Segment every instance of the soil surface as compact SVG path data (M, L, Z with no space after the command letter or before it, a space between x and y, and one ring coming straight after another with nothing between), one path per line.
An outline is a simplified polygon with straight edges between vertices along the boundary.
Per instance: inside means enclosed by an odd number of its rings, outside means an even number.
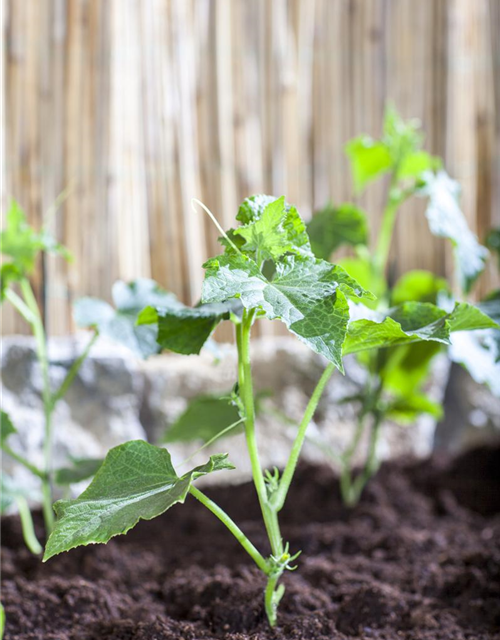
M7 613L7 639L58 640L334 640L375 639L386 640L478 640L500 638L500 450L482 449L467 453L452 463L436 459L431 462L401 462L384 465L367 490L359 506L350 512L342 507L334 474L326 468L301 467L281 519L283 533L293 552L302 549L298 570L285 576L286 592L280 608L278 628L269 630L263 610L263 577L218 520L191 497L154 521L141 523L131 532L104 545L77 549L43 564L23 547L17 518L3 519L2 599ZM212 488L206 492L227 510L260 549L267 548L252 484L237 487Z

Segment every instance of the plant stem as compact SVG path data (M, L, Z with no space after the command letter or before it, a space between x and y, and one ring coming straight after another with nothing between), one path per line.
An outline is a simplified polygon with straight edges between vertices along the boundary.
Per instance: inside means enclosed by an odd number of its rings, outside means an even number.
M364 467L359 475L353 481L351 466L346 466L342 472L341 481L341 490L343 499L347 506L352 507L358 503L362 493L367 483L375 473L378 467L378 459L376 453L382 418L382 416L378 411L374 416L374 421L371 427L371 431L369 449L367 459Z
M273 574L269 576L265 592L265 609L271 627L276 626L277 616L277 611L280 600L284 593L284 586L282 585L276 589L278 581L282 574L278 573L279 574Z
M18 496L16 500L21 522L23 537L26 545L31 552L36 555L40 554L43 550L35 534L33 522L30 510L26 499L22 496Z
M197 488L191 486L189 490L191 494L213 513L229 530L247 552L261 570L267 575L269 570L268 564L265 559L230 517L215 503Z
M43 480L45 477L45 473L37 467L31 463L25 458L10 448L7 444L3 443L1 448L5 453L18 462L31 472L34 475L38 477Z
M95 342L99 335L97 331L95 331L92 337L87 344L84 350L76 360L72 364L58 390L53 394L51 399L52 409L54 409L59 400L61 400L66 394L68 390Z
M331 362L324 371L310 399L299 427L298 432L292 447L291 453L281 479L278 490L275 495L273 504L278 512L282 509L291 483L305 438L308 425L313 417L322 394L329 380L335 369L335 365Z
M32 289L28 279L24 278L19 282L24 301L32 316L31 323L36 343L37 356L42 370L42 396L44 409L45 429L43 452L44 456L44 469L45 475L42 481L43 511L47 534L51 533L54 522L54 516L52 508L51 474L52 452L52 420L53 404L50 386L49 366L46 335L39 309Z
M343 502L347 505L351 506L352 482L352 469L351 467L352 459L358 447L365 428L365 423L364 419L366 414L363 412L359 417L353 439L349 447L341 457L340 490Z
M394 187L394 178L389 188L388 200L384 211L378 239L377 247L374 256L374 264L379 274L383 277L385 274L393 233L396 218L396 214L400 204L400 199L390 195Z
M269 503L266 486L259 457L255 429L255 414L253 388L249 351L251 326L254 318L254 312L245 310L241 324L236 326L236 339L238 351L238 371L240 395L245 411L245 434L252 470L252 474L272 551L273 555L280 556L283 552L283 544L276 511Z

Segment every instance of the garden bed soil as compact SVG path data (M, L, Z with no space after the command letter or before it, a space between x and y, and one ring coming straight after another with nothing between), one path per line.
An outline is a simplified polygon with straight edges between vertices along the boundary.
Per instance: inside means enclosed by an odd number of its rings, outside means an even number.
M327 468L300 467L282 517L283 533L293 552L302 549L298 570L285 576L286 592L280 608L278 628L269 630L263 610L263 577L219 521L192 497L153 522L141 522L133 531L104 545L76 549L42 564L23 547L17 518L3 518L2 599L6 612L8 640L220 640L352 640L356 638L388 640L478 640L500 638L500 449L482 449L467 453L452 463L436 459L431 462L398 462L384 465L366 492L359 506L350 512L342 507L334 474ZM267 548L252 484L236 487L212 488L206 492L227 510L260 548Z

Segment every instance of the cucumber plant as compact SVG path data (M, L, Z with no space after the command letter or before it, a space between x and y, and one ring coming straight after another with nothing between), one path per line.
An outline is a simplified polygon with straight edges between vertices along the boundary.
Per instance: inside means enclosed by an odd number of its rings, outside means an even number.
M456 277L455 289L467 295L482 270L488 253L468 227L459 205L460 186L445 173L440 158L432 156L422 149L423 137L417 120L404 121L392 107L386 111L382 137L376 140L364 135L351 140L345 148L351 164L355 192L359 194L372 182L384 179L388 181L385 206L373 250L369 250L369 228L366 214L354 204L329 205L314 215L307 227L313 250L318 257L328 259L341 244L354 247L356 255L338 262L365 287L376 293L377 301L370 304L374 317L387 314L388 310L403 304L424 303L438 303L446 309L454 308L450 285L443 279L428 271L418 270L407 272L394 282L389 258L396 219L402 205L412 197L427 198L426 216L430 230L434 235L451 240L455 257ZM438 418L443 414L441 406L429 398L422 389L431 372L432 361L444 346L436 341L421 345L405 345L361 354L359 361L366 370L366 381L358 393L345 399L359 404L358 419L351 441L345 451L334 457L341 467L341 491L344 502L351 506L357 503L367 482L378 468L377 447L381 426L387 418L403 424L412 422L423 412ZM354 473L353 462L365 435L369 431L368 454L360 472Z
M159 347L183 354L197 354L220 322L229 320L234 326L238 362L233 401L244 429L254 483L269 544L268 553L257 548L228 514L195 484L198 478L216 471L234 469L225 454L214 455L204 464L180 475L175 471L168 450L142 441L132 441L111 449L90 485L77 499L55 502L56 525L46 545L44 560L82 545L107 542L114 536L126 533L140 521L155 518L177 503L183 503L190 494L218 518L236 538L265 576L264 606L270 625L276 625L278 605L285 591L280 579L285 571L294 569L299 550L292 550L281 534L279 515L286 501L307 430L324 389L336 368L343 372L343 355L392 345L435 342L448 344L451 331L496 326L492 320L470 304L458 303L448 312L430 303L409 302L379 313L375 319L350 320L349 300L373 301L374 297L341 267L314 256L305 225L295 208L280 198L258 195L244 200L236 216L240 226L222 233L223 253L206 262L201 304L195 307L159 305L146 307L139 315L138 324L156 326ZM308 402L283 472L263 470L260 461L250 351L251 329L257 319L278 320L311 349L324 357L327 364Z
M12 201L6 215L6 225L0 236L1 251L5 258L1 268L1 302L8 301L29 325L35 338L36 352L41 371L42 383L42 396L44 419L43 465L39 466L32 463L24 456L11 448L9 440L16 432L16 428L7 414L2 410L1 420L0 449L23 466L32 474L40 479L42 491L42 501L44 521L47 535L52 531L54 519L52 504L52 487L54 480L54 472L52 463L53 415L58 402L64 397L95 341L97 333L92 336L81 355L75 360L57 389L52 389L49 373L50 365L47 348L47 339L42 313L29 280L34 273L37 261L40 255L54 254L67 260L71 258L67 249L57 242L44 227L39 233L28 224L25 214L17 202ZM31 516L23 489L15 486L10 478L3 477L3 497L2 501L4 508L15 501L19 510L25 541L32 552L40 553L42 548L35 536Z

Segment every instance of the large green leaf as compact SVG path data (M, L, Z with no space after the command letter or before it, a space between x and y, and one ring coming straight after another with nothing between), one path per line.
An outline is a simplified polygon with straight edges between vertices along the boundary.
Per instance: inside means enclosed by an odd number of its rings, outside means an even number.
M201 298L208 303L222 302L230 298L238 298L246 309L258 309L269 319L279 319L310 348L324 356L342 370L341 352L349 317L348 306L345 295L372 298L371 294L365 290L341 268L324 261L312 258L299 258L290 255L277 264L274 278L270 281L263 275L254 261L243 256L224 255L211 259L205 264L206 274Z
M11 259L2 270L2 275L6 275L13 281L15 275L22 277L30 274L34 269L36 257L40 251L44 251L60 255L66 259L70 259L70 254L65 247L56 242L54 238L45 230L37 232L28 224L26 216L18 203L13 200L10 204L6 217L6 227L0 232L0 244L2 253Z
M157 283L148 279L139 279L129 284L119 280L113 286L112 295L115 308L103 300L88 297L77 300L74 305L74 315L77 325L81 327L95 327L103 335L126 346L139 356L145 358L159 352L159 346L157 340L158 331L157 326L136 326L136 321L141 310L148 305L157 305L162 308L184 308L174 295L161 289Z
M142 519L150 520L160 515L177 503L183 503L193 480L214 471L234 468L227 460L227 454L213 455L206 464L195 468L180 477L176 474L168 451L137 439L121 445L110 450L103 464L87 489L76 500L59 500L54 506L57 517L54 529L47 542L44 557L44 562L55 555L79 546L94 543L106 543L114 536L126 533Z
M449 177L445 171L440 171L436 174L427 171L424 177L424 186L420 189L420 194L428 197L429 201L426 214L430 230L434 235L448 239L453 243L456 267L461 287L465 292L469 291L472 285L483 270L488 253L486 248L481 245L475 235L469 228L465 217L460 208L460 185Z
M307 230L314 255L319 258L328 260L334 251L343 244L354 246L368 244L368 227L366 213L354 205L346 203L336 207L330 204L314 214L313 218L307 225Z
M236 406L231 402L229 397L203 395L193 398L186 409L167 430L162 441L166 443L177 442L189 442L195 440L206 442L211 439L231 425L237 423L240 419L240 415ZM241 429L236 428L229 431L229 435L239 433Z
M448 312L429 303L407 302L384 313L365 311L367 318L357 319L350 322L343 350L344 355L369 349L382 348L421 341L433 341L445 344L450 344L450 333L456 331L473 330L499 327L495 322L476 307L467 303L457 303L452 311ZM358 314L360 305L354 310Z
M57 485L64 486L80 482L94 476L104 461L102 458L72 458L70 466L61 467L54 472L54 480Z
M5 411L1 410L0 419L1 417L0 428L0 446L2 446L11 434L18 433L12 422L9 416Z
M216 327L221 321L230 319L232 314L238 314L242 306L235 300L218 303L201 305L193 308L182 305L178 307L166 308L148 306L140 313L137 322L140 326L154 324L158 329L157 342L161 349L167 349L184 355L198 354Z

